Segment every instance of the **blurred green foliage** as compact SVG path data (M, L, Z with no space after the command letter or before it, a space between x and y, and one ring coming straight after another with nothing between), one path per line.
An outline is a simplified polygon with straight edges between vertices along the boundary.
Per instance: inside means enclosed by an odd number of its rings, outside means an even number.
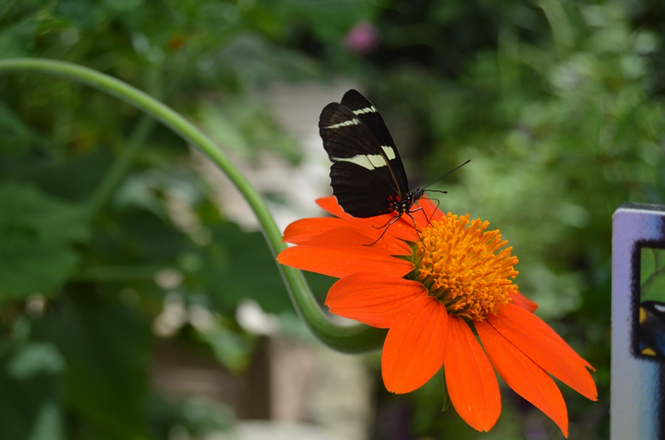
M11 0L0 5L0 57L43 57L78 63L112 75L150 93L197 122L224 147L252 161L260 150L271 149L297 164L298 148L273 120L260 91L276 81L327 81L347 76L372 87L365 89L381 110L396 137L413 181L430 183L467 158L473 161L435 186L449 192L440 198L443 209L487 219L508 239L520 261L518 283L523 293L541 304L540 313L596 368L600 402L592 403L564 388L571 421L570 438L608 438L609 377L611 214L622 201L662 203L665 186L663 80L664 18L652 1L541 1L272 0L236 1L164 0ZM154 393L149 384L150 354L157 338L150 329L170 298L178 298L187 310L203 307L214 319L205 330L185 322L177 340L200 348L233 372L246 366L256 339L239 328L233 313L242 298L255 298L265 310L278 314L292 308L260 233L244 233L214 205L214 189L193 165L187 149L176 136L119 100L67 81L39 74L0 76L0 390L0 436L4 439L73 439L168 438L174 425L194 436L231 424L227 409L196 398L174 401ZM439 377L414 394L396 397L378 391L374 439L412 438L529 438L531 431L559 439L556 426L505 388L502 417L490 434L479 434L464 425L453 411L441 412L441 385ZM374 25L365 44L349 42L350 30L363 21ZM185 222L174 216L173 206L187 206ZM158 282L164 274L175 274L177 282Z
M662 249L655 248L643 247L640 252L640 302L649 301L657 301L662 302L665 297L665 274L663 270L665 265L665 254Z
M185 144L172 133L117 99L61 79L34 74L0 76L0 313L0 378L3 390L0 406L0 437L4 439L170 438L178 432L196 437L212 430L229 429L232 417L220 404L189 397L181 401L158 394L150 386L151 356L157 339L152 330L170 304L176 303L185 313L175 325L177 340L207 354L232 373L248 366L257 337L245 333L235 320L235 309L242 298L254 298L269 313L293 311L274 261L260 232L246 233L226 219L214 202L215 190L194 166ZM262 100L247 101L246 96L272 81L317 78L321 68L312 58L287 45L293 22L320 16L321 11L304 3L188 1L150 1L20 0L0 4L0 57L48 57L80 64L108 73L148 92L209 128L213 138L251 162L260 149L270 148L295 162L299 158L293 140L279 129ZM341 16L331 29L350 26L354 13ZM197 324L196 317L204 314L204 325Z

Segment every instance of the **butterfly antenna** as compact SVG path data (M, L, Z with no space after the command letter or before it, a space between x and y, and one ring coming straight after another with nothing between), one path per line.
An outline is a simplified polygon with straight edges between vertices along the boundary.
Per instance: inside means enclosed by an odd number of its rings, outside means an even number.
M465 162L459 165L441 177L422 188L422 190L424 190L428 187L451 174L452 173L470 162L472 160L466 160ZM428 190L428 191L439 192L445 193L445 191Z

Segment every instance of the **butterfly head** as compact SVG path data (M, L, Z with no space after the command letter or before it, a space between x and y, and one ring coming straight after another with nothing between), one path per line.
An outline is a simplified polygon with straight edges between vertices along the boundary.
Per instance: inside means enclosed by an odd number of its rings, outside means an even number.
M399 216L410 213L412 211L412 207L424 194L424 190L419 188L414 191L406 193L402 198L396 201L393 205L395 210Z

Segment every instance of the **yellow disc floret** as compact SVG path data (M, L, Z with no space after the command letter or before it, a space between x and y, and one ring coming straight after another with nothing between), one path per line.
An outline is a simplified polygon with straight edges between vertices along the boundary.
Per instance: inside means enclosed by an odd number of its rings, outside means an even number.
M517 286L510 281L519 273L513 268L518 261L516 257L510 255L512 247L504 248L508 241L503 241L498 230L486 231L489 224L478 219L470 221L468 215L460 217L449 213L439 221L433 221L420 235L421 240L417 245L414 256L416 260L415 278L422 282L431 294L445 305L449 313L464 318L478 321L483 320L488 313L496 314L500 306L511 301L511 293L517 291Z

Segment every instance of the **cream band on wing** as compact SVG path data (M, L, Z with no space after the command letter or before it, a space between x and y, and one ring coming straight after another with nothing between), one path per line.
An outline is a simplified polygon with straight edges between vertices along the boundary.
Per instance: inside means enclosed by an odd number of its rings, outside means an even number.
M342 127L354 125L358 125L360 121L356 118L352 118L354 119L349 120L339 123L325 127L327 129L334 129Z
M358 115L370 113L376 113L377 111L377 109L373 106L369 106L371 107L362 108L364 109L353 110L354 115Z
M362 154L347 158L336 157L332 159L336 162L339 161L349 162L370 170L382 167L388 165L383 155ZM393 160L396 156L393 148L388 146L382 146L384 153L388 160Z

